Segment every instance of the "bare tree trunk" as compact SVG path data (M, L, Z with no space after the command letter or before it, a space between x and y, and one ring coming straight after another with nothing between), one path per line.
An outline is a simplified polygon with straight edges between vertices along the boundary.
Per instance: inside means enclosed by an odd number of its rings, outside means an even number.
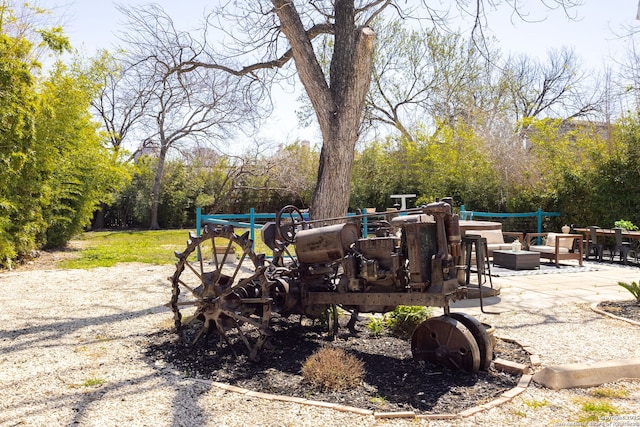
M373 59L373 45L375 34L369 27L355 27L355 8L353 0L337 0L335 4L335 41L330 72L330 85L327 86L325 77L314 53L311 43L293 3L289 0L273 0L277 13L282 24L282 30L286 35L291 45L293 56L299 75L316 113L323 138L317 184L311 202L311 216L317 219L345 215L349 204L351 171L361 118L371 79Z
M159 230L160 228L158 218L159 197L162 178L165 161L166 157L167 147L162 143L158 159L158 163L152 191L151 216L150 221L150 230Z
M105 225L105 212L108 206L104 203L100 203L100 209L97 210L94 214L94 218L92 223L91 230L94 231L100 230L106 228Z
M319 120L323 138L317 184L311 200L311 213L314 218L327 218L346 214L349 204L351 171L362 113L371 78L374 32L368 28L351 29L353 41L340 46L338 42L340 38L336 33L336 50L332 64L332 81L331 90L337 109L326 121ZM351 58L336 58L339 45L343 51L342 54Z

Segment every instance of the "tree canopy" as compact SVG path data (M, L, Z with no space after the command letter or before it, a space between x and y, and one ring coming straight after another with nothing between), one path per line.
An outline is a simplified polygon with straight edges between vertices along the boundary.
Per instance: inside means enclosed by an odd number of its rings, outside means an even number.
M20 31L14 31L17 26L12 10L7 6L0 6L1 22L11 22L9 26L0 25L0 176L3 184L0 188L0 265L10 264L12 259L44 246L54 246L63 244L89 224L96 206L101 202L110 202L114 190L126 177L121 170L118 158L110 155L102 143L104 139L90 113L90 104L97 90L89 72L78 65L68 67L57 61L51 68L49 73L40 73L41 65L34 59L36 46ZM68 48L68 42L59 29L37 31L45 45L53 52Z

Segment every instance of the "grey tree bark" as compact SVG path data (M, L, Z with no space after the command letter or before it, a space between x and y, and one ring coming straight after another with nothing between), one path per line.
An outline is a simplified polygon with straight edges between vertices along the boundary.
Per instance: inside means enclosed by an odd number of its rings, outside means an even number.
M274 0L273 4L282 26L282 31L290 42L293 57L299 77L313 106L323 138L317 184L311 202L311 218L328 218L346 214L349 203L351 170L361 117L371 78L374 35L373 30L365 26L356 26L354 0L338 0L335 4L335 29L334 48L330 69L329 86L315 53L313 47L292 0Z

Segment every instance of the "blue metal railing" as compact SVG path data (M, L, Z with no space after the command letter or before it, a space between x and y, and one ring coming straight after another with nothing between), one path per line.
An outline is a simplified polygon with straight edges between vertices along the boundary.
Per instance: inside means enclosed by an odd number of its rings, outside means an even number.
M253 207L248 214L202 214L201 207L196 207L196 235L200 237L202 224L208 222L225 225L229 224L239 228L248 228L250 231L250 239L255 242L255 231L261 229L264 223L275 220L277 214L271 213L256 213ZM367 238L370 219L366 214L373 216L383 216L386 214L381 212L368 213L364 208L362 219L363 237ZM308 213L303 212L303 220L309 220ZM347 213L347 217L354 216L357 214L351 213ZM401 213L401 215L406 215L406 213Z
M201 227L204 222L208 222L220 224L229 224L239 228L248 228L250 231L250 240L255 241L255 229L261 229L264 222L272 221L275 220L276 214L270 213L255 213L255 209L251 208L249 214L202 214L200 207L196 207L196 235L200 237L201 231Z
M239 228L248 228L250 231L250 236L251 240L255 241L255 231L261 229L264 223L275 220L276 214L272 213L256 213L254 208L251 208L248 214L202 214L201 207L196 208L196 234L198 237L201 233L201 227L204 222L211 222L221 224L229 224ZM537 232L542 233L542 222L544 217L557 217L562 215L558 212L546 212L539 209L533 212L517 213L503 213L487 212L467 211L463 204L460 209L460 219L467 220L481 218L526 218L535 217L537 220ZM364 239L368 237L368 228L370 220L370 216L364 215L362 216L363 235ZM309 220L307 212L302 214L305 220ZM369 214L365 208L363 214L376 215L377 213ZM347 216L354 216L354 213L348 213ZM382 212L378 215L385 215Z
M537 217L537 232L542 234L542 221L544 217L557 217L562 215L558 212L546 212L539 208L536 212L516 213L498 213L486 212L466 211L463 204L460 209L460 219L465 220L469 220L477 218L516 218Z

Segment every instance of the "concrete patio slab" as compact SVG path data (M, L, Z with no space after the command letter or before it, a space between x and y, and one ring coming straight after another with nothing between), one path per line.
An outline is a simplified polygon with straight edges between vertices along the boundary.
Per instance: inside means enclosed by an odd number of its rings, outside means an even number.
M566 304L592 303L608 300L616 301L630 299L632 294L617 284L620 282L631 282L640 280L640 268L624 267L604 262L602 263L592 263L597 270L592 271L514 276L492 278L493 286L501 291L499 295L483 298L483 305L492 311L507 311L542 308ZM464 311L472 314L480 312L479 300L473 298L454 302L451 306L454 311Z

